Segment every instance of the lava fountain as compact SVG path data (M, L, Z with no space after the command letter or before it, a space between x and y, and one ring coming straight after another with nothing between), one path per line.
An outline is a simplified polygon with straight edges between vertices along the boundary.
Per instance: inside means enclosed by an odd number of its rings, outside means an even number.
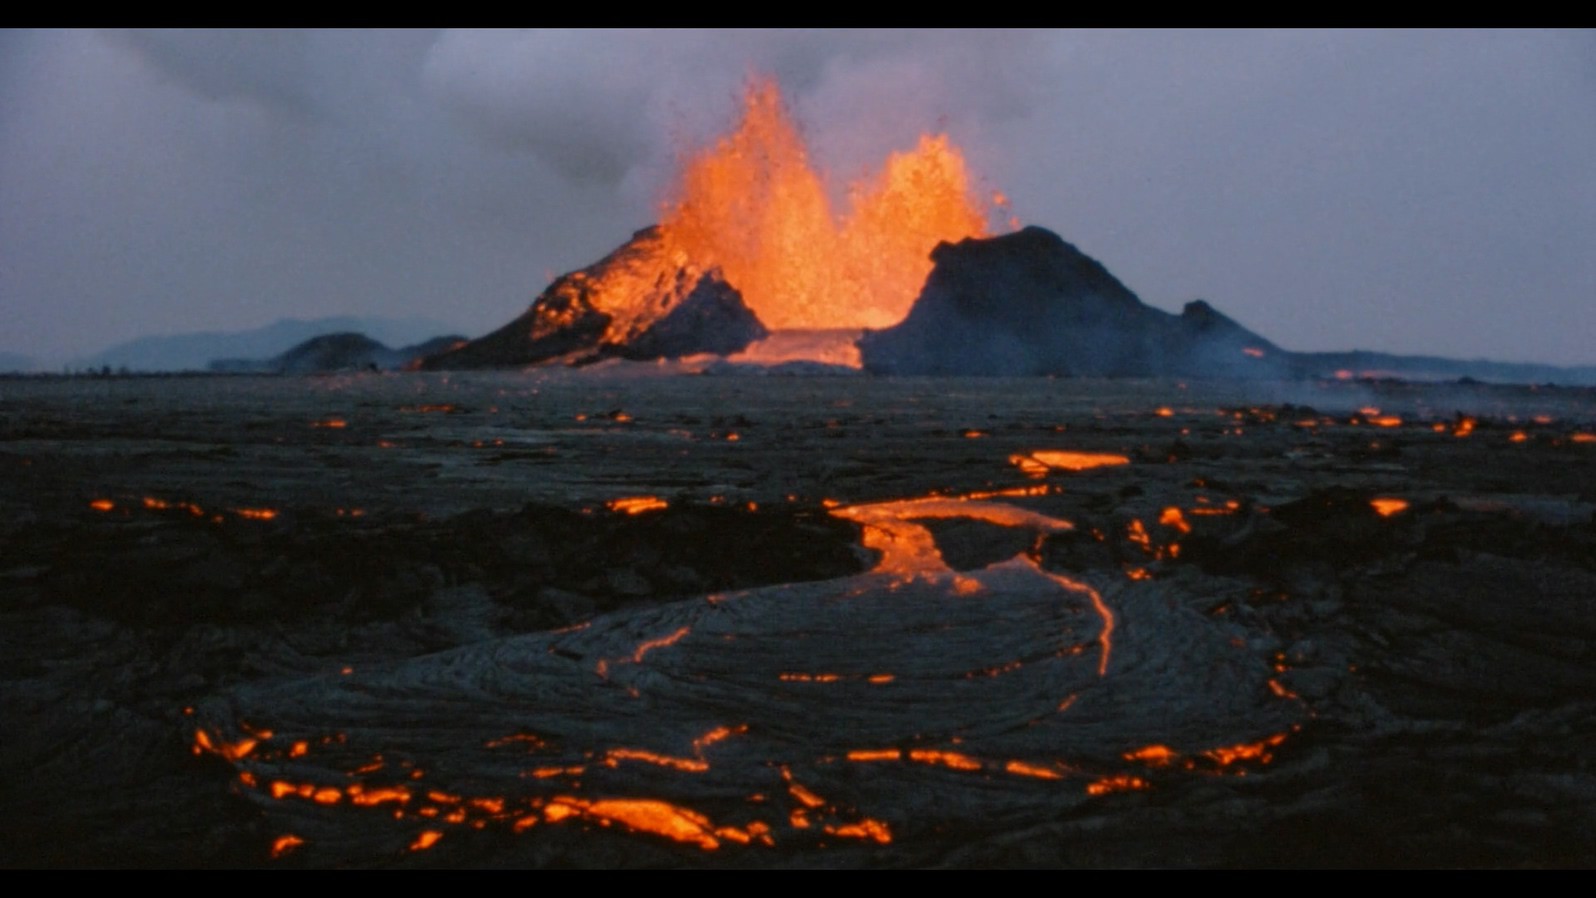
M773 329L889 327L904 319L931 268L930 251L940 242L987 235L986 215L971 195L970 180L961 152L945 135L922 135L914 150L891 154L881 172L849 186L847 211L839 215L773 80L753 80L744 95L740 121L730 133L687 159L665 205L662 221L667 239L701 265L718 265L760 320Z

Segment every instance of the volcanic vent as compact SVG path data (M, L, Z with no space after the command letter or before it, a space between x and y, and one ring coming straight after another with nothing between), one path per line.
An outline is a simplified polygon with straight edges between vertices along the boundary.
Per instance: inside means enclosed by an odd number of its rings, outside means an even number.
M845 209L834 206L826 178L811 163L807 149L774 81L758 80L747 87L738 124L727 135L686 159L662 209L662 224L637 232L631 241L593 265L555 280L523 315L494 333L427 360L426 368L505 367L553 361L581 362L616 356L631 359L673 358L696 353L734 354L775 329L855 329L890 326L904 319L932 267L930 252L938 243L986 235L986 213L972 198L963 156L945 135L922 135L915 149L890 155L880 172L847 186Z
M517 366L561 359L578 363L614 356L631 359L668 358L703 352L726 354L738 351L769 333L717 269L704 270L671 245L658 226L638 231L630 241L590 267L561 276L544 291L524 314L488 335L426 360L423 368L443 369Z

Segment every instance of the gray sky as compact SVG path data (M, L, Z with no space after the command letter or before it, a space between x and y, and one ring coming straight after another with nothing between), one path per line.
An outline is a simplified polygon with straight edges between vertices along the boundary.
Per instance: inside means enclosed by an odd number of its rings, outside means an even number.
M1102 262L1147 302L1170 311L1199 296L1288 349L1364 349L1575 364L1596 364L1596 32L600 32L56 32L0 31L0 348L55 362L142 334L255 327L279 318L343 314L434 317L479 334L516 316L553 275L591 263L652 220L678 156L730 126L741 85L751 70L776 74L821 164L839 176L858 176L927 130L946 129L988 189L1003 189L1023 222L1048 227Z

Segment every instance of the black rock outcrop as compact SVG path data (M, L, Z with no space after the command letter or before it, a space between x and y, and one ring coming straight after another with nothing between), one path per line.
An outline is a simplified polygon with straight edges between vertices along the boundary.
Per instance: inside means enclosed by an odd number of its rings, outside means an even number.
M700 353L731 354L769 333L717 268L703 269L669 246L658 226L636 232L630 241L592 266L562 276L545 289L525 313L495 332L423 361L423 369L515 367L557 360L578 364L614 357L638 360L678 357Z
M874 373L930 375L1207 376L1280 376L1280 350L1199 300L1188 305L1179 317L1148 306L1102 266L1050 231L1032 226L1008 235L941 244L931 253L935 266L908 317L896 327L866 333L859 342L864 368Z

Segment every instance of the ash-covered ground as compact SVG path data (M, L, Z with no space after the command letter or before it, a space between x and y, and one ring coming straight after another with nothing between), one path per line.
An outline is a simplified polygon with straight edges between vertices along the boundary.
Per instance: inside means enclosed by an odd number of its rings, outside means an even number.
M1471 385L693 376L672 365L600 370L289 378L19 379L0 381L0 857L5 866L1587 866L1596 861L1596 391Z

